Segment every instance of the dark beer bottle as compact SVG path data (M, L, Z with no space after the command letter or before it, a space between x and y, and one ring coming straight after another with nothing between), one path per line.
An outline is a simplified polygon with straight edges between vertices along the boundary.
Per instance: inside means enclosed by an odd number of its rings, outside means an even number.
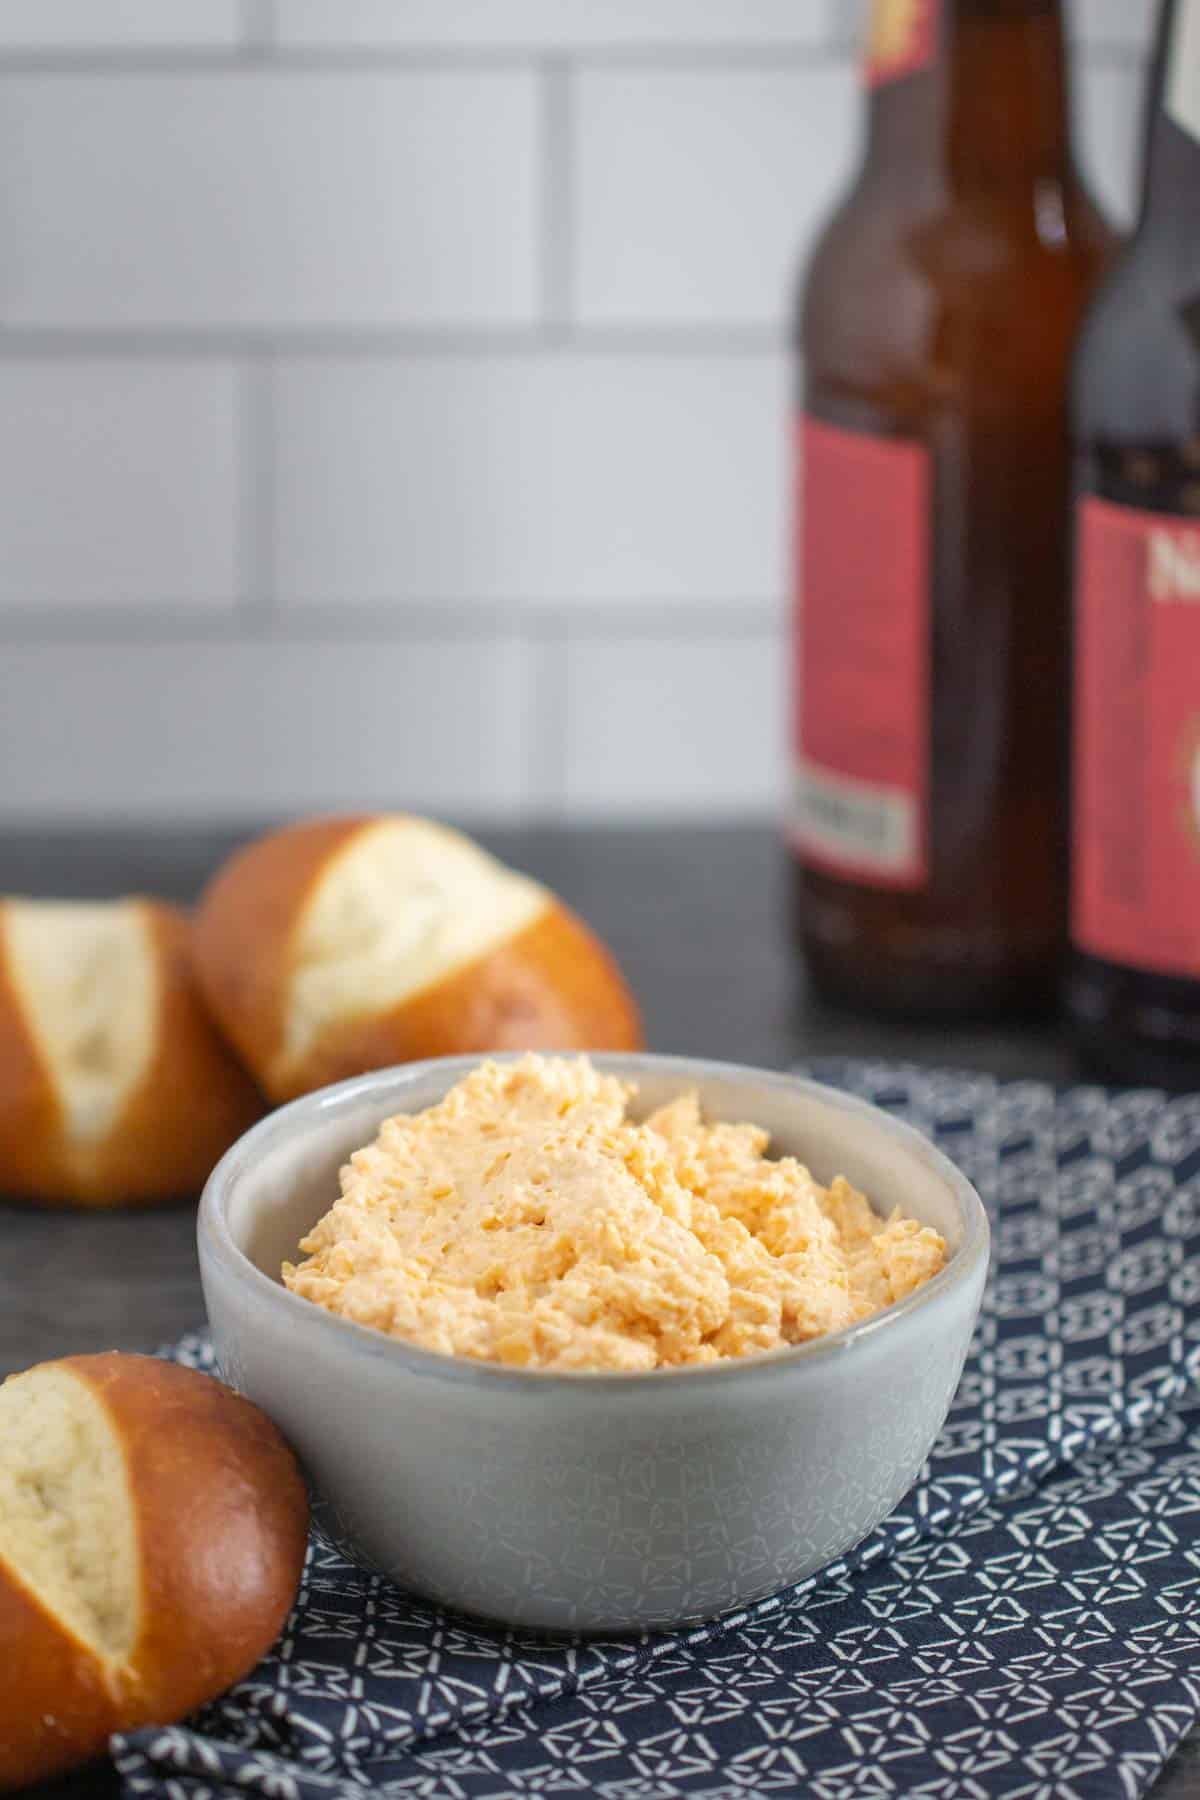
M882 1011L928 1015L1039 1010L1054 998L1065 950L1070 470L1066 398L1069 360L1082 314L1109 252L1109 234L1082 186L1071 151L1062 11L1056 0L875 0L864 72L870 95L868 151L856 185L819 242L801 302L798 333L804 387L798 504L793 844L797 865L799 930L814 985L829 996Z
M1075 373L1074 423L1078 457L1072 933L1068 1004L1084 1051L1093 1063L1117 1077L1200 1086L1200 0L1172 0L1163 11L1149 112L1145 190L1137 235L1097 299L1086 325Z

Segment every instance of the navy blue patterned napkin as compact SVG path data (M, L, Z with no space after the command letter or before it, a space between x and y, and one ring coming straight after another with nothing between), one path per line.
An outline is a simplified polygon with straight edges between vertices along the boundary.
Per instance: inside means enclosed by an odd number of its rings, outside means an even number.
M995 1251L990 1289L959 1392L940 1440L911 1495L861 1546L813 1580L720 1622L681 1633L602 1642L549 1640L492 1630L422 1605L314 1540L296 1607L275 1650L245 1682L185 1726L148 1730L113 1741L127 1794L186 1800L321 1800L413 1795L428 1800L516 1800L535 1795L596 1795L601 1800L724 1800L803 1791L827 1800L866 1796L1134 1796L1144 1791L1200 1710L1200 1097L1050 1087L890 1065L839 1063L815 1071L902 1116L937 1140L979 1187L993 1215ZM188 1364L212 1367L207 1341L193 1336L170 1352Z

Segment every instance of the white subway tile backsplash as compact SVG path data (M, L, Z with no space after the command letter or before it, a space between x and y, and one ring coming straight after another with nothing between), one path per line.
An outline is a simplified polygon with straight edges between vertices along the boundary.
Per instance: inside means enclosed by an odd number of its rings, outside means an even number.
M1085 59L1075 78L1075 105L1081 162L1090 179L1093 191L1118 227L1128 227L1135 217L1141 173L1140 156L1147 69L1143 63L1108 63Z
M508 325L532 320L537 307L539 188L536 76L515 69L368 73L227 70L222 74L10 74L0 79L0 215L4 222L4 279L0 286L0 326L209 328L386 325Z
M511 812L521 796L526 712L522 650L514 640L458 643L344 642L315 643L203 642L69 646L5 646L0 662L0 766L4 771L4 812L13 818L247 817L357 805L429 807L470 817Z
M565 651L567 740L564 796L567 815L660 815L674 813L705 817L742 811L751 814L775 808L782 787L784 655L779 635L765 633L744 639L570 640Z
M284 604L325 601L524 603L737 601L777 593L782 542L785 359L771 352L698 355L580 352L281 361L275 377L275 520L278 594Z
M575 317L583 324L779 325L787 315L795 274L854 165L860 128L855 78L849 58L796 69L588 69L575 75Z
M0 607L157 603L230 607L238 593L237 551L239 491L238 370L219 359L188 362L0 359Z
M855 159L862 113L851 52L860 0L6 0L0 0L0 768L0 820L244 816L358 805L407 805L471 819L547 809L573 817L769 812L780 795L786 662L778 603L785 586L788 360L781 336L796 274ZM1069 0L1082 154L1098 193L1122 223L1131 219L1153 0Z
M833 34L835 17L843 0L338 0L277 0L277 38L288 46L389 46L450 48L488 46L535 46L567 51L612 46L810 45L824 42Z
M4 0L0 8L0 53L11 50L57 51L196 48L215 49L232 47L239 41L242 23L238 0Z

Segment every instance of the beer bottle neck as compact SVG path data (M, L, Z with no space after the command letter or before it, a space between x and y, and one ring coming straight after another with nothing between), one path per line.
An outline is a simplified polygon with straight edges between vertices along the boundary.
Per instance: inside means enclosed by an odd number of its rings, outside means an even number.
M1034 194L1044 183L1063 185L1074 177L1069 125L1068 82L1061 0L875 0L866 76L870 85L869 168L894 172L895 178L960 194L1022 191ZM905 42L905 20L915 36Z
M1178 237L1191 262L1200 270L1200 0L1168 0L1163 12L1149 111L1142 230L1161 238L1167 234Z

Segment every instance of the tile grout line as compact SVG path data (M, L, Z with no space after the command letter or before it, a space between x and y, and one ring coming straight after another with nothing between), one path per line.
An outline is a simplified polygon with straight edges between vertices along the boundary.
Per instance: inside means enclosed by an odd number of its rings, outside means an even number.
M570 333L574 309L575 206L574 201L574 156L572 76L569 62L564 57L545 57L540 66L541 94L539 144L541 184L540 252L541 270L541 312L546 339L562 342Z
M272 0L243 0L246 11L240 40L229 47L203 44L158 47L0 48L0 79L23 76L224 75L243 69L251 61L264 73L454 73L521 72L537 61L557 58L585 69L626 69L698 74L763 70L793 72L844 64L854 56L854 39L846 35L799 45L758 40L724 43L651 42L625 44L568 46L536 39L523 43L472 46L431 44L294 47L279 44ZM1081 57L1138 66L1144 62L1149 51L1140 43L1074 34L1069 42Z
M378 325L321 325L248 328L220 325L202 328L163 325L82 327L6 325L0 320L0 362L15 360L197 360L264 355L279 360L389 358L486 358L491 356L561 354L754 355L772 354L787 346L784 324L688 323L571 326L570 336L548 336L544 326L419 327Z
M163 611L151 602L62 608L61 612L31 606L0 608L0 643L17 648L44 649L119 644L144 648L206 642L235 647L246 640L249 623L268 628L273 641L299 644L500 641L515 634L527 643L554 643L561 637L597 641L676 641L684 637L726 642L774 636L782 629L782 609L775 600L759 596L724 602L667 602L587 601L495 603L383 601L341 606L334 602L279 607L270 580L274 533L257 518L247 483L242 504L255 526L241 533L238 606L231 610L189 602Z
M118 837L140 839L144 827L190 834L194 831L236 833L260 831L270 806L240 810L241 797L227 805L191 804L173 808L156 803L146 811L133 812L127 807L64 807L42 803L30 810L6 808L0 801L0 828L44 840L61 835L73 839ZM683 811L657 803L640 812L619 801L607 804L585 803L576 816L598 826L657 833L672 826L726 825L735 828L776 823L775 809L757 800L746 805L727 800L714 810L694 802L685 802ZM563 823L552 811L536 804L522 810L501 804L476 810L466 798L446 803L438 815L459 830L481 835L510 826L534 830ZM279 820L303 817L306 808L303 798L281 802L274 810ZM346 796L342 804L352 805L352 797Z
M839 52L855 54L867 22L865 0L854 0L854 4L848 4L846 0L827 0L830 14L827 26L827 42Z
M548 39L501 45L425 44L297 47L279 44L272 0L241 0L246 9L239 40L230 46L205 44L137 47L5 48L0 44L0 77L27 75L221 75L243 68L250 50L267 73L506 73L527 71L531 63L556 58L590 67L710 72L784 68L799 71L845 61L845 47L837 43L775 44L765 39L719 44L660 41L638 44L564 46ZM1131 46L1113 46L1135 55Z
M241 45L245 60L252 63L262 63L273 51L276 39L277 24L274 0L238 0L241 19Z
M274 415L275 411L274 372L270 358L260 353L243 362L239 434L240 472L238 534L240 577L237 616L249 636L259 637L270 633L276 614L274 535Z
M541 633L523 633L529 679L527 687L527 705L532 717L525 768L526 805L538 808L546 817L560 823L566 819L568 754L567 635L564 623L558 622Z

